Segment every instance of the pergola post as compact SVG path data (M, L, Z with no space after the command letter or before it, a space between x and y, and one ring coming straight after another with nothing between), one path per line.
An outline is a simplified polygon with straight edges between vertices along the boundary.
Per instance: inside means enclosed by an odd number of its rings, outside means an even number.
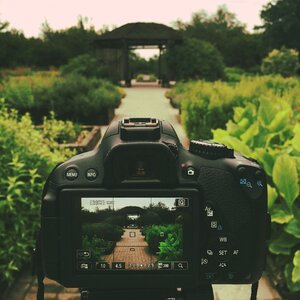
M129 69L129 53L128 46L126 42L127 41L124 41L123 52L123 62L124 70L123 68L124 76L123 74L125 81L125 86L127 87L131 87L131 81Z
M162 79L161 76L162 78L161 67L161 53L162 47L160 44L159 48L159 52L158 63L158 83L160 84L162 83Z

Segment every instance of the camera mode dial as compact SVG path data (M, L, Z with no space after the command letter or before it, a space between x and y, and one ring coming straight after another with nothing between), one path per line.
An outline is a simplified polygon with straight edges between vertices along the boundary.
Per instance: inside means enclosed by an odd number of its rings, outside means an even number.
M189 152L190 152L199 156L210 159L227 158L234 158L234 153L233 149L228 148L223 144L211 141L201 140L192 140L190 141Z

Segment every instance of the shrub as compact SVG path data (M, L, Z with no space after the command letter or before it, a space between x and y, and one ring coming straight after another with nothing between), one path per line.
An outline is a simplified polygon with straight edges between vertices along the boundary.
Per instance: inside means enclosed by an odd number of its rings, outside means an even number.
M249 103L244 107L235 107L233 119L227 122L226 129L217 129L213 131L213 135L214 140L223 143L247 156L251 156L259 161L266 171L268 183L268 204L272 219L272 234L269 249L275 263L281 269L286 281L287 285L291 291L300 291L300 190L299 186L300 172L300 111L295 109L289 101L279 97L272 97L262 96L256 104Z
M207 42L196 39L186 39L182 44L169 49L166 54L166 58L168 67L172 72L174 80L204 79L211 81L219 79L224 77L224 65L223 60L221 55L215 47L211 44Z
M181 225L177 224L169 224L165 225L153 225L147 226L143 228L142 232L145 236L145 240L147 241L150 253L154 254L154 255L162 253L160 247L166 246L170 246L170 244L174 242L172 242L172 238L177 234L178 234L179 230L182 230ZM159 235L162 232L164 232L164 236ZM165 244L160 244L162 243L167 243ZM167 252L164 253L167 254ZM181 241L182 244L182 239ZM181 237L182 238L182 234Z
M108 78L108 71L107 66L106 66L104 61L94 55L88 54L84 54L76 57L72 59L65 65L61 67L61 74L64 75L76 74L79 75L89 78Z
M54 141L59 144L67 143L75 141L75 140L79 135L81 131L80 125L76 125L70 121L64 121L55 119L55 114L54 112L50 112L50 117L44 117L44 119L43 123L42 130L43 137L47 139L47 140Z
M5 105L3 100L1 100L0 107L0 166L0 191L0 270L1 275L0 283L6 285L12 282L16 272L21 269L22 265L31 259L31 252L35 244L36 235L39 225L40 203L40 199L44 182L49 173L55 165L73 155L74 153L65 149L60 149L58 145L53 139L44 137L41 131L35 129L29 116L25 114L20 120L15 110L9 111Z
M173 229L172 233L168 233L167 238L165 241L159 243L159 251L158 260L173 261L177 261L181 259L182 259L183 251L183 234L182 227L177 224L172 226L174 228Z
M122 227L115 225L107 223L87 223L89 224L84 224L83 229L83 233L88 236L91 237L95 235L100 237L108 241L115 241L115 242L120 240L122 235L124 231L123 231Z
M95 124L108 123L108 109L113 109L119 105L121 98L121 94L118 88L108 81L94 78L88 79L84 77L75 75L69 75L64 80L56 82L49 91L43 101L44 103L51 98L51 105L56 114L59 119L66 120L68 119L74 121L89 124Z
M288 49L284 47L283 47L279 50L275 49L271 51L268 55L263 61L261 66L261 70L263 74L279 74L285 77L296 75L299 68L300 67L299 62L299 54L296 50L292 49Z
M235 83L217 82L211 83L203 81L190 82L177 85L169 92L180 104L182 115L182 122L190 139L197 139L201 138L208 139L212 137L211 129L224 128L226 123L233 115L233 108L236 106L245 106L248 102L257 103L260 96L267 96L272 98L281 97L287 102L294 106L300 106L300 100L298 96L300 92L300 85L299 80L292 78L285 79L280 76L258 76L254 77L243 77L240 82Z
M65 78L57 77L44 77L40 75L38 76L32 76L11 78L4 85L0 95L6 98L9 107L19 109L21 114L29 112L36 123L42 123L43 117L48 115L50 111L54 111L56 116L60 119L65 120L72 120L78 122L89 124L98 124L109 123L111 116L109 114L120 102L123 95L120 89L108 81L94 78L89 79L78 75L70 75Z
M96 236L88 237L90 236L84 235L82 239L82 243L83 249L86 249L91 251L92 255L91 259L97 262L105 260L101 257L104 255L110 254L113 250L115 246L115 243L111 241L107 241L103 239Z

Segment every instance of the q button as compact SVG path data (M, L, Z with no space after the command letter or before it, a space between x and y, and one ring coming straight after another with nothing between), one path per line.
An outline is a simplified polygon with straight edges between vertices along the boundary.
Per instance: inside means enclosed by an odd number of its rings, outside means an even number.
M96 179L98 175L98 173L96 169L92 168L91 168L87 170L86 173L86 178L90 181L92 181Z

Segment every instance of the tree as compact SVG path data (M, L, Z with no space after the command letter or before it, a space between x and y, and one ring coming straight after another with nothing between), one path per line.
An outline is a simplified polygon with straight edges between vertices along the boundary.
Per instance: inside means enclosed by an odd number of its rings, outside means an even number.
M0 32L8 28L9 24L10 23L6 21L2 22L4 21L0 21Z
M220 6L216 13L210 16L204 11L193 14L192 19L189 23L185 24L181 21L177 20L174 25L178 29L188 38L195 38L209 42L217 48L222 55L226 66L239 67L245 69L250 69L254 66L260 65L262 58L266 55L267 51L265 50L259 33L253 34L248 33L244 24L237 20L236 16L233 13L229 12L225 6Z
M219 79L224 76L224 66L222 57L217 49L211 44L207 42L196 39L186 39L182 44L173 47L168 50L166 54L166 59L169 71L170 70L173 75L172 77L176 80L203 79L211 81Z
M260 27L264 29L264 35L270 47L270 49L275 48L280 48L284 46L288 48L296 48L300 53L300 41L299 37L300 27L300 0L275 0L277 1L272 1L265 6L261 12L261 18L263 19L264 23L262 27Z

